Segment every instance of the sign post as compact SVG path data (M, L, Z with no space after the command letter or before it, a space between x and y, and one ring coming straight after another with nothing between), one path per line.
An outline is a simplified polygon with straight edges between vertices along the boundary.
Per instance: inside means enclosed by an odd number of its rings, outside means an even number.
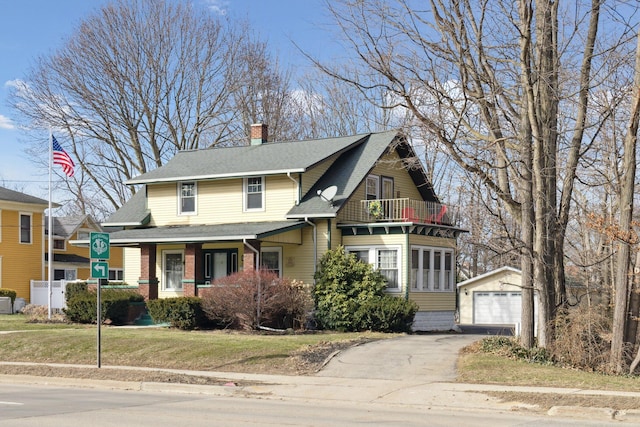
M108 262L104 261L109 259L110 255L110 241L108 233L91 232L90 235L90 256L92 260L91 265L91 277L97 280L97 316L96 320L97 326L97 367L101 368L101 318L102 314L101 305L101 291L102 281L108 278Z

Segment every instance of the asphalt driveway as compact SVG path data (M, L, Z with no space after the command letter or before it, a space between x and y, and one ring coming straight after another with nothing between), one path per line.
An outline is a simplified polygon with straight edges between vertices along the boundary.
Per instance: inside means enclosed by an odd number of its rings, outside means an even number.
M460 349L469 344L482 338L484 335L448 334L423 334L407 335L396 338L377 341L358 346L342 351L331 360L316 376L342 378L400 380L408 381L415 380L422 383L439 382L447 382L455 380L457 355Z

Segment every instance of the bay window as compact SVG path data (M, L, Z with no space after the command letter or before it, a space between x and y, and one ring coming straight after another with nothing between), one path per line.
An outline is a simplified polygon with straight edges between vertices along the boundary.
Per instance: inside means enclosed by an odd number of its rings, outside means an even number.
M416 246L412 246L411 251L411 275L410 282L412 290L417 291L451 292L453 288L455 276L454 273L454 255L452 249L444 248L436 248Z

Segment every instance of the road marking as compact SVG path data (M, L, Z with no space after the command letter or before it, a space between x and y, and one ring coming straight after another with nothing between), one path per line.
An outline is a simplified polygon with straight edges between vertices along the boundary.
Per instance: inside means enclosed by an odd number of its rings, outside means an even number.
M0 405L24 405L24 403L18 402L12 402L0 401Z

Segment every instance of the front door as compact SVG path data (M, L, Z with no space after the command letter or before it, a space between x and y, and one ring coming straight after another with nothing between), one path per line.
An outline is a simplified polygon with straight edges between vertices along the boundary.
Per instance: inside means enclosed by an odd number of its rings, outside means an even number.
M203 266L204 272L203 277L205 282L213 283L216 279L230 275L237 272L238 249L208 249L203 251Z

